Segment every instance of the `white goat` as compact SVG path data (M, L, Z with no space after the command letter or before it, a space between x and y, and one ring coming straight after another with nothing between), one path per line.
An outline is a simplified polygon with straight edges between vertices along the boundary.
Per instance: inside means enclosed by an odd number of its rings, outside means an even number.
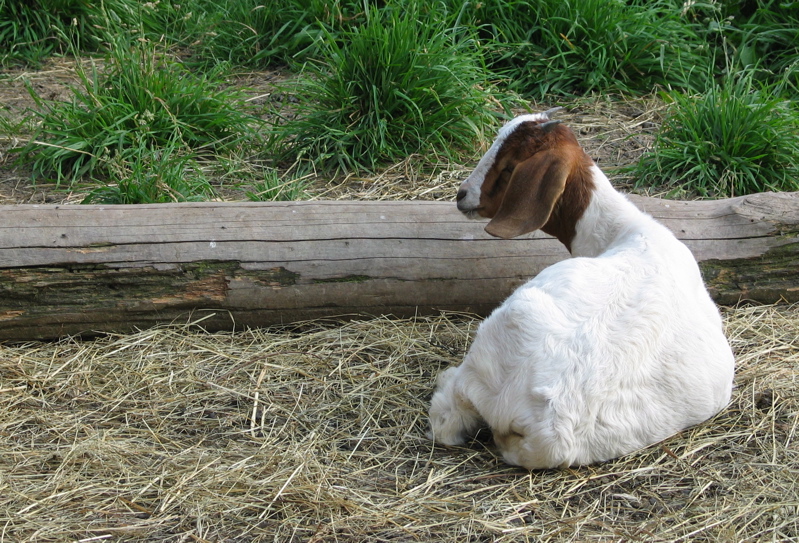
M506 462L530 469L584 465L621 456L661 440L718 413L730 400L735 361L722 329L722 320L704 285L694 256L668 229L640 211L612 187L607 178L581 148L570 129L549 119L550 112L516 117L499 131L499 136L457 193L457 206L466 216L492 218L485 230L494 237L511 238L540 229L558 238L574 256L548 268L517 290L482 323L462 364L442 372L430 407L430 438L445 445L458 445L487 423Z

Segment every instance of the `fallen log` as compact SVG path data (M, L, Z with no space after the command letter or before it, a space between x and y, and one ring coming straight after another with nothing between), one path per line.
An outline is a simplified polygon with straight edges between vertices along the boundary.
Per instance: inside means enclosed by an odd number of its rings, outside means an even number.
M209 329L267 325L342 314L403 316L448 310L487 314L515 288L550 264L570 256L557 241L540 233L513 240L494 239L483 232L484 222L464 219L450 202L361 202L322 201L282 203L192 203L126 206L0 205L0 339L21 340L129 330L177 320L184 322L193 313ZM768 193L715 201L673 201L631 196L635 204L670 227L697 256L714 299L722 305L746 300L762 302L799 301L799 193Z

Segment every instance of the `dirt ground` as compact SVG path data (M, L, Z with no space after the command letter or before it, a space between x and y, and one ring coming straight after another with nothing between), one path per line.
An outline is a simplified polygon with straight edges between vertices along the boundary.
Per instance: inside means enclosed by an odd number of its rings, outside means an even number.
M85 196L80 191L33 182L30 167L16 163L16 155L12 150L25 144L32 131L35 118L30 114L36 105L28 90L27 85L43 100L70 101L72 87L79 83L75 73L76 61L71 58L51 58L39 69L15 68L0 71L0 115L13 126L18 126L11 135L0 130L0 204L35 203L77 203ZM617 97L592 97L566 103L527 104L527 110L536 111L557 105L565 106L559 117L570 125L591 157L614 179L614 168L634 163L652 142L654 132L662 119L664 104L655 98L627 99L622 100ZM447 164L419 169L420 157L411 157L371 176L351 176L332 179L322 176L310 179L310 196L317 199L452 199L459 181L467 176L473 164ZM265 111L282 98L275 95L275 82L285 79L286 74L278 70L240 74L230 80L231 84L242 88L250 103L263 106ZM229 178L215 183L219 200L246 200L245 191ZM616 175L615 181L624 186L624 179Z

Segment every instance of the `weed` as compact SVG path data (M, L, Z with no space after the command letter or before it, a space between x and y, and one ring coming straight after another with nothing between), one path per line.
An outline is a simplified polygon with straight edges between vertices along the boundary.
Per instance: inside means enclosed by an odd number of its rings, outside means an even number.
M28 115L24 115L17 117L6 114L6 108L0 107L0 136L13 140L22 136L31 134L35 129L32 118Z
M726 197L771 190L799 190L799 113L786 102L774 96L770 88L762 86L753 79L754 72L750 70L736 77L728 77L699 96L675 92L668 95L673 102L669 115L658 133L652 151L643 156L635 168L638 187L647 186L666 187L674 193L686 192L703 196Z
M37 66L42 59L57 51L63 51L67 43L73 41L81 50L92 50L95 46L89 22L90 9L85 3L78 0L65 0L57 3L48 10L37 0L22 2L15 0L0 0L0 64L22 63Z
M725 77L742 70L752 70L759 81L772 86L772 90L788 98L795 99L799 96L799 2L785 2L778 0L728 0L724 2L688 2L684 5L683 12L698 34L711 48L712 57L717 65L717 72Z
M102 50L122 33L133 34L143 32L147 35L161 36L169 23L178 20L177 9L171 0L143 3L133 0L104 0L100 2L89 2L85 0L0 0L0 65L20 63L36 66L46 57L56 53L91 53Z
M737 15L733 21L737 20L735 30L729 33L736 48L736 54L740 67L755 66L760 70L760 76L767 82L778 82L782 84L780 90L787 96L799 97L799 2L786 2L779 0L769 0L753 1L730 2L725 6L729 11L736 10L732 15Z

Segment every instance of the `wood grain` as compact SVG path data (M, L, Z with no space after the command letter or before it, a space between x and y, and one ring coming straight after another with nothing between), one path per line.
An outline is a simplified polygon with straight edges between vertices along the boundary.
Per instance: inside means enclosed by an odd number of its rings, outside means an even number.
M544 268L570 255L557 241L540 233L513 240L494 239L483 232L484 222L466 220L450 202L362 202L323 201L282 203L194 203L124 206L79 206L33 205L0 206L0 339L26 340L58 337L68 334L120 331L188 318L204 318L203 325L211 329L264 325L342 314L403 316L447 310L487 313L499 304L512 290ZM753 195L727 200L690 202L631 197L635 204L670 227L696 255L714 298L726 305L745 299L763 302L799 300L799 193Z

